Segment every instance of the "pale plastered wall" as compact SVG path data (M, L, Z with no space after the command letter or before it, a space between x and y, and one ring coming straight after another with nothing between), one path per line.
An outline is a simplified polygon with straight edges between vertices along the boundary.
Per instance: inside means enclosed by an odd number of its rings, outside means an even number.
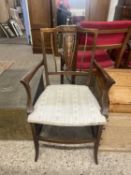
M4 23L8 21L9 17L9 13L8 4L6 0L0 0L0 23Z
M115 10L117 3L118 5L118 0L111 0L109 11L108 16L108 21L112 21L114 18Z

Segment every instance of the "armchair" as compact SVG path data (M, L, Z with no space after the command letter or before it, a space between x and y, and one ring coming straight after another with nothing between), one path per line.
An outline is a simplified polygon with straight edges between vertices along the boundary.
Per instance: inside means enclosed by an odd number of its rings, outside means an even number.
M100 65L104 68L112 67L116 67L116 68L120 67L120 66L124 52L127 46L127 44L131 36L131 21L125 20L121 21L115 21L107 22L103 21L98 22L90 21L85 21L81 22L80 26L84 28L87 28L98 29L98 32L96 42L96 49L95 58ZM77 68L82 70L89 69L89 64L91 56L90 52L88 51L85 52L87 53L79 52L78 51L77 60ZM117 49L118 51L114 59L113 61L113 59L109 53L110 50L114 50L112 49ZM85 61L82 65L81 62L81 58L84 53L85 57ZM80 40L81 45L82 44L85 42L85 38L83 36ZM90 45L92 41L92 40L91 36L87 42L88 45Z
M37 161L39 153L39 140L43 140L48 142L59 143L64 143L68 144L73 143L83 143L94 142L94 154L95 162L97 165L98 161L97 155L98 153L99 144L103 127L106 124L108 116L108 107L109 103L108 92L114 81L97 63L94 58L93 52L95 51L93 46L92 53L92 60L91 58L92 66L90 72L78 71L75 70L77 45L78 35L84 33L92 33L92 35L95 35L96 30L83 30L75 26L59 26L55 28L42 28L41 31L43 58L41 62L31 71L26 74L21 80L21 82L24 86L26 90L27 94L27 106L28 122L30 123L32 131L35 149L35 161ZM91 128L92 132L92 139L74 139L68 140L65 138L59 139L43 138L41 135L42 127L45 126L67 128L77 128L77 129L85 127ZM54 54L54 50L58 49L58 54L64 45L64 51L66 51L66 45L63 43L60 50L58 48L59 43L58 34L62 38L67 39L68 34L73 34L73 40L71 37L72 48L72 52L69 52L69 57L71 53L71 61L66 60L67 66L65 70L61 71L59 62L61 58L57 57L55 63L51 65L55 68L50 67L51 61L49 55L46 54L45 40L44 39L46 35L50 35L53 56ZM44 71L46 84L45 89L37 99L34 105L31 99L31 89L30 82L39 69L40 67L44 67ZM62 84L52 85L49 76L62 76L60 75L77 76L86 76L87 81L85 85ZM94 69L95 71L91 70Z

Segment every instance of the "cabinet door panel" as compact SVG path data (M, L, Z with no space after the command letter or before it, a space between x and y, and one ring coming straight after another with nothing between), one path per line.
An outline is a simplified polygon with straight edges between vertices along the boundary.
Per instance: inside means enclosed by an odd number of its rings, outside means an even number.
M31 22L31 27L34 28L46 27L50 27L51 25L51 10L50 6L51 6L50 0L28 0L29 6L29 10Z
M105 21L107 20L110 3L110 0L86 0L86 18L87 20L100 21Z
M32 29L32 33L33 47L33 52L36 53L41 53L42 51L41 39L40 30L38 29L34 29L33 31ZM51 49L51 45L49 36L46 36L45 39L45 45L47 52L49 52L50 54Z
M131 1L129 0L127 0L125 3L126 6L131 6Z
M124 19L130 20L131 18L131 0L119 0L118 3L118 5L116 7L114 19L117 20L121 20L119 19L123 20L122 19L126 20Z

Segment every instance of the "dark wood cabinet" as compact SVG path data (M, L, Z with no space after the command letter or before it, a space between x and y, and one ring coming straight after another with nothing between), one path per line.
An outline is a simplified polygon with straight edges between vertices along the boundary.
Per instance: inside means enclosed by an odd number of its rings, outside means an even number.
M119 0L118 3L118 5L116 7L114 19L116 20L123 19L127 19L131 20L131 0Z
M125 6L126 6L130 5L131 7L131 0L119 0L118 3L118 5Z
M110 4L110 0L86 0L86 20L93 21L106 21L108 16L109 8Z
M33 46L33 52L36 53L40 53L41 51L41 41L40 32L40 28L48 27L52 27L52 4L51 0L28 0L29 12L30 19L31 25L32 36ZM46 43L48 44L46 46L48 49L50 44L48 42L48 38Z

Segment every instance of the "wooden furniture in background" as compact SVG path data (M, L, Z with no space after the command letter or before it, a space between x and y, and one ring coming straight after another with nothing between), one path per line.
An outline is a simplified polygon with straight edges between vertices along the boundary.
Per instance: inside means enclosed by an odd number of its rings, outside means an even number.
M40 29L41 28L49 27L53 27L56 26L56 7L55 0L28 0L29 12L30 19L31 23L31 27L33 43L33 51L34 53L38 53L42 52L41 48ZM86 0L86 18L87 20L102 21L106 21L107 19L110 2L110 0ZM49 50L51 49L51 47L48 41L49 39L47 36L46 45Z
M106 126L104 132L103 130L102 139L100 145L100 150L105 151L131 151L131 113L109 113L109 120ZM131 109L131 106L130 107Z
M131 0L119 0L118 2L118 6L117 4L114 17L115 20L124 19L131 19Z
M41 44L40 29L40 28L51 27L52 25L52 1L50 0L28 0L29 13L31 25L32 38L33 42L33 51L34 53L38 53L42 52ZM50 45L48 41L48 37L47 36L46 43L46 47L50 49Z
M127 69L115 69L113 70L107 70L111 77L113 77L116 82L117 83L113 86L112 87L109 94L110 96L110 112L122 112L126 113L127 112L131 113L131 70Z
M109 8L110 4L110 0L86 0L86 8L85 6L86 10L86 20L93 21L106 21L108 16Z
M131 0L119 0L117 5L115 11L114 19L117 20L121 19L120 20L126 19L131 20ZM125 62L125 67L130 67L131 65L131 61L130 63L131 57L131 45L127 50L124 56L124 59L126 59ZM127 58L128 56L128 60Z
M131 36L131 21L127 21L122 20L124 21L84 21L80 23L80 26L86 29L87 28L98 29L98 32L96 38L96 53L95 58L96 60L103 68L120 67L121 62L123 57L124 51L126 50L127 44ZM84 69L88 69L90 65L89 64L91 56L89 52L89 51L86 50L85 52L80 51L79 53L78 51L78 63L77 61L78 68ZM118 51L114 58L109 54L109 50L110 51L114 49L117 49ZM90 46L91 44L91 36L88 42L88 39L87 42L87 48L89 44ZM83 37L81 37L80 41L83 42L83 40L87 40ZM82 59L83 59L83 56L85 61L84 61L82 65L81 60ZM114 59L114 63L113 61Z
M131 151L131 70L127 69L110 69L106 70L108 73L116 82L111 88L109 92L110 103L109 114L109 122L108 122L106 127L105 128L105 132L103 132L101 144L101 149L104 150L111 150L118 151L116 150L123 151Z

